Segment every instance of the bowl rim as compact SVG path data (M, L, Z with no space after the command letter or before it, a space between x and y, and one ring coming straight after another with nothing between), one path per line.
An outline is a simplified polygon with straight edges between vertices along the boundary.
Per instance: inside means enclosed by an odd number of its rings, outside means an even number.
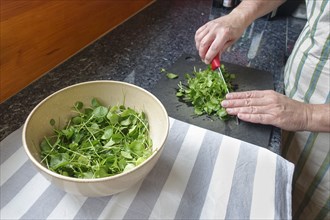
M23 126L22 137L23 146L27 155L34 165L38 167L42 171L53 177L71 182L87 183L108 181L108 180L121 178L141 168L154 158L155 155L160 153L164 147L165 142L168 136L169 130L169 117L167 112L164 106L157 97L150 92L143 88L133 84L121 81L111 80L95 80L91 81L87 81L74 84L63 88L51 94L38 103L29 114L25 121ZM140 90L146 93L154 99L158 103L166 117L167 118L166 123L166 134L161 142L162 143L157 149L153 150L153 153L143 162L132 169L128 171L116 174L112 176L97 178L85 178L87 179L66 176L62 175L50 170L46 167L42 165L39 161L36 160L27 147L26 134L27 127L31 118L34 114L37 109L51 98L65 90L68 90L74 87L82 86L88 84L97 84L99 83L111 83L120 84L131 87L135 89Z

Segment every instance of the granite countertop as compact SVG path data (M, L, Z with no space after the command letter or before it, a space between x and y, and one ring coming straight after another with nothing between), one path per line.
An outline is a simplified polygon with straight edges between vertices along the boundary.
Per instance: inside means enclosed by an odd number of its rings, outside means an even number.
M67 86L81 82L95 80L119 80L135 84L149 90L155 86L162 75L160 68L168 68L183 54L197 54L195 46L194 37L196 30L209 20L229 12L223 9L212 9L212 0L184 0L176 1L158 0L151 5L99 39L60 65L44 75L14 96L1 103L1 123L0 136L1 140L22 126L31 110L41 101L54 92ZM270 20L265 17L256 20L246 31L240 40L223 54L222 61L237 64L271 72L274 79L274 89L279 92L283 92L283 67L301 30L305 24L305 20L283 15ZM275 152L279 152L280 131L275 128L268 148Z

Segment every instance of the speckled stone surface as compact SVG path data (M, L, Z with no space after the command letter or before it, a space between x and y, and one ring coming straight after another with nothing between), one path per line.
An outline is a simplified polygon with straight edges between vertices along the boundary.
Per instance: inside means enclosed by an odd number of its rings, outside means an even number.
M37 104L52 93L67 86L81 82L95 80L117 80L130 82L149 90L155 86L162 75L160 68L169 68L183 53L197 54L195 46L194 37L196 30L208 20L229 12L222 9L212 10L212 0L159 0L154 3L78 53L34 82L17 94L1 104L1 125L0 134L1 140L23 125L28 115ZM221 56L223 61L268 71L272 73L274 78L274 89L283 93L283 68L286 60L300 32L305 24L305 20L295 18L290 17L276 17L269 21L266 17L257 20L248 28L240 40ZM280 130L275 128L269 148L275 152L279 152Z

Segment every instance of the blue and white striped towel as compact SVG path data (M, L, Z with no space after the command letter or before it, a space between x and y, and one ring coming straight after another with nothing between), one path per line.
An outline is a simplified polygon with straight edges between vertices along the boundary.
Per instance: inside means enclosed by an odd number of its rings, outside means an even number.
M14 132L1 142L1 219L276 219L291 219L291 185L294 166L288 161L268 150L233 138L170 118L170 132L162 154L157 164L145 179L131 189L115 195L105 197L93 198L83 197L67 194L49 183L44 177L39 174L28 159L23 149L21 140L22 128Z

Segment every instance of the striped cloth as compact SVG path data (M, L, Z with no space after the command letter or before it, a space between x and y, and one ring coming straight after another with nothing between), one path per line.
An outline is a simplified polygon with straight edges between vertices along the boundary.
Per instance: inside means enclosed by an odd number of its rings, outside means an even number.
M291 187L294 165L271 151L227 136L170 118L170 132L160 159L154 168L143 181L124 192L110 196L94 198L82 197L66 193L51 184L42 176L36 170L28 159L22 146L21 138L22 128L14 132L1 142L1 219L250 219L291 219Z
M284 74L285 92L287 96L298 101L313 104L330 104L330 0L306 0L307 22L298 39L286 65ZM291 132L283 131L283 151L282 155L287 159L295 164L295 171L293 181L293 219L330 219L330 133L322 133L303 131Z

